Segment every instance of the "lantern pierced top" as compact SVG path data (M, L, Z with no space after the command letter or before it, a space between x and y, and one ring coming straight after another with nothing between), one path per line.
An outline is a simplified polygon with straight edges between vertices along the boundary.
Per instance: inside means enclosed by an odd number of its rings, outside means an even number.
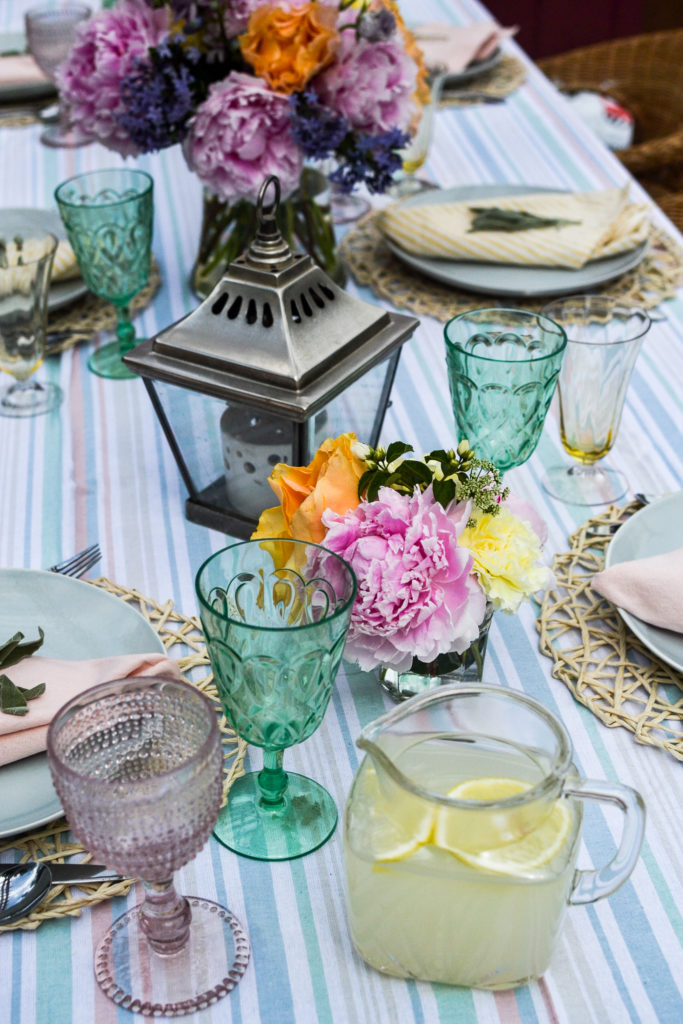
M232 400L302 419L324 404L388 355L412 334L418 322L415 318L390 312L345 293L307 254L292 251L282 235L276 218L281 194L278 177L269 175L260 189L257 206L258 232L246 252L230 263L220 281L197 309L126 355L126 363L143 377L161 379ZM274 192L273 202L265 203L268 189Z

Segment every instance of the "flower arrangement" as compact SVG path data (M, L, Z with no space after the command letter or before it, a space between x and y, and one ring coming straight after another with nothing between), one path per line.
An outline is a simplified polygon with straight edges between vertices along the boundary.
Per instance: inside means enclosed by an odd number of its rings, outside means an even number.
M344 558L355 571L359 586L344 655L367 671L378 665L406 672L415 657L427 663L444 654L463 653L477 638L488 604L514 614L526 598L552 584L552 571L540 562L546 527L528 504L511 496L492 462L478 458L465 439L453 451L436 450L416 458L410 445L398 441L386 448L370 449L350 433L325 441L308 467L275 466L269 480L280 504L263 512L252 538L292 538L317 542Z
M59 72L58 85L75 121L96 140L124 155L137 155L181 143L186 162L210 191L225 200L255 199L266 176L277 173L284 197L297 188L304 160L334 160L336 167L329 177L345 192L364 182L371 191L383 192L401 163L399 153L414 129L426 86L421 57L392 0L120 0L113 7L100 11L80 27L75 45Z

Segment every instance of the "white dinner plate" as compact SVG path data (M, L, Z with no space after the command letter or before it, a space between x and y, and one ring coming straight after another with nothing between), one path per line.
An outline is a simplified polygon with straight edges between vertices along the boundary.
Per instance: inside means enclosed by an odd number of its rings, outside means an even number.
M456 73L446 75L444 79L443 92L446 98L449 89L458 87L473 80L496 67L502 58L502 52L499 47L491 54L482 60L472 62L461 71Z
M385 242L394 255L407 265L433 279L474 292L499 296L542 297L578 293L615 279L639 264L647 252L647 242L625 253L589 262L579 269L557 267L521 266L470 261L459 261L417 256L407 252L385 236ZM402 205L415 206L460 201L471 201L512 195L560 191L536 186L508 185L480 185L422 192L402 201Z
M46 657L73 660L139 653L164 652L163 643L148 622L132 607L113 595L80 580L45 571L0 568L0 643L21 630L29 640L37 637L37 626L45 632L44 643L38 653ZM47 823L62 815L61 805L52 784L46 754L40 753L0 768L0 839Z
M683 546L683 491L657 500L634 513L617 531L611 541L606 553L605 568L615 564L665 553ZM683 673L683 635L648 624L625 610L618 609L620 615L629 628L651 652L679 671Z
M20 232L26 237L39 237L47 233L53 233L60 241L67 238L66 230L57 211L34 208L10 208L0 210L0 234L5 235ZM81 276L76 278L51 284L48 296L48 312L53 312L73 302L87 294L88 290Z

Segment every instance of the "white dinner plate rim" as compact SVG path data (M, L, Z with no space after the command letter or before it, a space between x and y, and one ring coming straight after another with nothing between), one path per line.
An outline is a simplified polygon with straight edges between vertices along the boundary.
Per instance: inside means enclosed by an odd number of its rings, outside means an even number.
M15 219L20 222L23 218L29 225L34 219L37 227L52 233L61 241L67 238L66 230L57 211L35 207L8 207L0 209L0 226L4 220ZM78 277L69 280L53 282L48 293L48 313L54 312L75 301L87 294L89 289L82 278Z
M113 644L108 652L113 656L117 654L157 652L164 653L165 649L161 639L151 625L135 608L109 592L78 579L40 570L3 567L0 571L0 595L10 582L10 576L25 575L25 580L43 578L45 586L62 589L64 601L68 590L73 594L80 594L79 588L84 588L82 596L89 615L94 607L98 608L93 617L98 618L99 609L106 607L110 609L112 614L107 616L107 622L113 633L112 621L134 623L143 640L135 651L122 651ZM45 825L60 817L63 812L57 796L55 792L52 799L48 794L43 803L48 809L36 817L31 815L29 801L26 818L17 824L16 816L9 825L0 808L0 839L8 838ZM21 761L0 767L0 792L3 786L3 774L6 778L12 777L21 784L22 766L24 775L28 775L38 770L43 778L49 782L49 773L46 754L38 754ZM93 654L83 649L74 652L76 657L105 657L107 653L96 653L93 646ZM49 625L45 638L46 656L49 656ZM97 646L97 652L108 646L106 642ZM28 628L35 624L25 623ZM45 623L34 623L45 627ZM56 613L55 622L60 616Z
M656 520L662 515L669 518L672 524L683 522L683 490L660 498L638 510L617 530L608 546L605 557L605 568L631 559L622 555L634 552L630 540L637 535L643 536L643 523L649 520ZM645 622L629 612L617 606L617 611L627 626L647 649L676 670L683 673L683 636ZM677 544L674 536L671 543L666 539L661 550L639 550L635 557L639 558L666 552L681 546L682 539L679 533ZM678 651L669 649L672 644ZM671 509L671 517L667 511Z
M459 261L417 256L407 252L384 235L385 243L393 254L405 264L434 280L477 293L500 296L545 297L576 293L610 281L636 267L645 256L648 246L647 240L626 253L591 261L576 270L559 267L520 266L472 261ZM430 205L440 202L461 201L546 192L566 194L566 190L537 186L487 184L430 190L403 200L401 205L409 206Z
M462 71L444 75L443 91L445 100L447 95L449 89L471 81L491 70L499 64L502 59L502 50L498 47L487 57L482 60L469 63Z

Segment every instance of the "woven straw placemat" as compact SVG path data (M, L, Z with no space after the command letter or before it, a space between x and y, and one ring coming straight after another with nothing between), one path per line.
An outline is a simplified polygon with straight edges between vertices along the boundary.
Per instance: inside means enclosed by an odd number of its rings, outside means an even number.
M216 706L224 750L224 770L223 793L224 803L234 780L244 774L245 742L234 733L225 720L208 665L209 661L199 620L186 617L175 610L170 600L161 605L136 591L124 588L104 578L98 578L93 584L120 598L140 612L159 635L168 654L177 661L183 677L204 692ZM67 916L79 916L83 908L110 898L128 893L135 880L129 879L121 882L102 882L79 886L54 886L41 904L23 919L0 927L0 932L17 929L34 930L47 920ZM2 860L42 860L61 863L72 857L85 862L92 858L71 835L67 821L63 817L38 830L0 841L0 854L11 850L12 856Z
M369 286L377 297L387 300L398 308L407 309L418 315L430 315L443 322L480 305L510 305L511 299L499 301L488 295L481 295L438 282L413 270L392 254L385 243L379 227L380 211L374 211L361 218L342 240L339 249L355 279L362 285ZM647 309L655 308L661 301L675 296L677 287L683 284L683 249L674 239L654 226L650 233L648 252L639 266L610 282L591 290L636 303ZM539 311L549 301L547 297L536 299L525 296L520 299L523 309Z
M486 101L482 99L483 95L496 99L503 99L512 94L526 80L527 74L525 66L516 58L504 55L499 62L489 70L464 83L452 85L451 90L455 95L449 95L449 87L445 86L439 98L439 107L468 106ZM471 92L471 96L464 95Z
M683 675L651 653L630 631L611 602L593 592L590 585L593 575L603 568L605 553L614 531L628 516L642 506L636 503L621 508L614 506L584 523L570 538L570 551L556 556L553 563L557 584L545 594L537 624L540 635L540 650L554 660L552 675L567 685L575 697L610 728L623 727L634 733L637 742L657 747L683 761Z
M102 330L114 330L117 324L117 313L112 303L99 298L89 292L85 296L66 306L49 314L46 355L58 354L81 342L92 340L93 335ZM160 270L155 258L152 257L150 275L144 288L131 301L130 306L133 317L149 304L161 285Z

